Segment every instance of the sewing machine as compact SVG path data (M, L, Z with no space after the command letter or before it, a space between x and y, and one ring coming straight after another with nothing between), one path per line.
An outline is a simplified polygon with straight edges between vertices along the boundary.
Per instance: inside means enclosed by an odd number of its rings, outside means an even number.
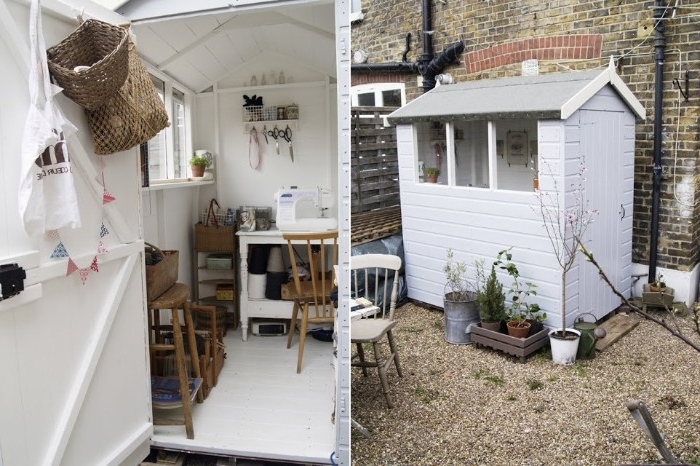
M277 228L282 231L322 231L333 230L337 228L337 218L326 217L326 212L334 203L334 198L329 190L321 187L305 188L298 188L293 186L288 188L280 188L275 194L275 199L277 204L276 221Z

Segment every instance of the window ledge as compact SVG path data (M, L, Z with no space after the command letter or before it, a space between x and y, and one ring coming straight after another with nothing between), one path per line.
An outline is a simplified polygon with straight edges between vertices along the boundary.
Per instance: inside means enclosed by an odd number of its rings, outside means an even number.
M147 187L143 187L142 190L146 192L164 190L168 189L197 187L207 185L213 185L215 180L208 180L204 181L198 180L189 180L181 179L179 180L165 181L154 183Z

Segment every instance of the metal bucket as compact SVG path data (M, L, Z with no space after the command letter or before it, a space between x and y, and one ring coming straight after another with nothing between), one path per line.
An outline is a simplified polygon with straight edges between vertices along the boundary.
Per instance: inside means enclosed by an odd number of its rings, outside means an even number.
M444 313L445 339L448 343L457 344L471 344L470 325L478 323L480 320L479 312L474 293L468 291L467 296L467 301L452 301L444 300Z
M574 329L578 330L581 334L577 354L577 359L592 359L595 357L596 349L596 343L597 339L595 332L597 325L595 322L585 322L581 316L586 315L592 316L595 321L595 315L588 313L581 313L574 324Z

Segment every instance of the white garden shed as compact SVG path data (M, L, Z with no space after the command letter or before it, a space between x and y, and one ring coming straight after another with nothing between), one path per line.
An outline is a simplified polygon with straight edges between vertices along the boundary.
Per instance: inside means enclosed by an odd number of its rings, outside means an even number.
M338 217L340 270L348 270L349 224L342 206L348 204L349 186L340 175L349 171L349 141L336 135L349 129L349 120L336 117L340 108L349 114L349 37L348 4L345 0L128 1L115 12L89 0L42 0L41 13L47 48L57 44L79 26L77 16L130 27L138 52L164 100L171 125L154 141L152 174L149 186L144 186L139 146L103 157L96 155L84 110L64 95L55 97L60 109L78 130L66 139L83 226L58 230L65 255L57 254L58 237L26 234L17 209L23 125L29 108L28 76L30 0L0 1L0 59L4 69L0 81L0 201L5 208L0 219L0 265L17 264L27 272L22 293L0 299L0 371L3 375L0 406L0 466L39 465L139 465L151 447L239 458L318 464L349 464L349 316L341 312L338 321L338 359L334 360L332 345L326 343L302 374L295 374L296 350L286 350L286 338L252 336L243 342L240 328L227 334L227 358L219 382L205 402L193 407L194 439L186 438L184 426L155 426L152 411L145 285L144 241L180 252L178 281L193 286L193 230L210 198L215 197L222 207L263 206L274 207L274 191L282 186L324 186L336 196L329 214ZM277 155L274 143L265 144L260 125L259 169L252 169L249 157L250 126L244 116L244 96L263 95L267 106L298 105L298 118L293 125L294 160L285 141ZM214 153L213 179L192 179L187 162L197 148ZM347 309L347 299L340 299L340 309ZM341 273L339 289L347 289Z
M464 260L470 267L476 259L484 259L488 271L498 252L510 247L522 279L537 284L537 296L533 298L548 315L547 326L560 326L561 273L539 212L539 202L535 193L536 177L541 191L560 196L563 210L573 205L572 185L583 162L587 170L584 184L585 198L599 213L586 232L585 241L619 290L628 295L631 288L631 262L635 121L645 118L645 110L611 66L607 69L476 81L439 86L389 115L388 120L396 125L400 175L401 203L408 297L441 307L445 280L443 269L447 247L453 249L456 260ZM618 299L598 277L597 271L579 257L566 278L567 322L582 312L590 312L600 319L620 305ZM432 165L440 169L438 183L429 183L421 170ZM512 280L500 271L500 279L506 291Z

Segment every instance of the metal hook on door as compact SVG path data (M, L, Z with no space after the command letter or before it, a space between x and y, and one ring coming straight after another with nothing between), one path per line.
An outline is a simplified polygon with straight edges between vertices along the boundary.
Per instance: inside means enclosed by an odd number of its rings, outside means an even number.
M620 209L621 220L625 218L626 212L626 211L623 204L620 204Z

